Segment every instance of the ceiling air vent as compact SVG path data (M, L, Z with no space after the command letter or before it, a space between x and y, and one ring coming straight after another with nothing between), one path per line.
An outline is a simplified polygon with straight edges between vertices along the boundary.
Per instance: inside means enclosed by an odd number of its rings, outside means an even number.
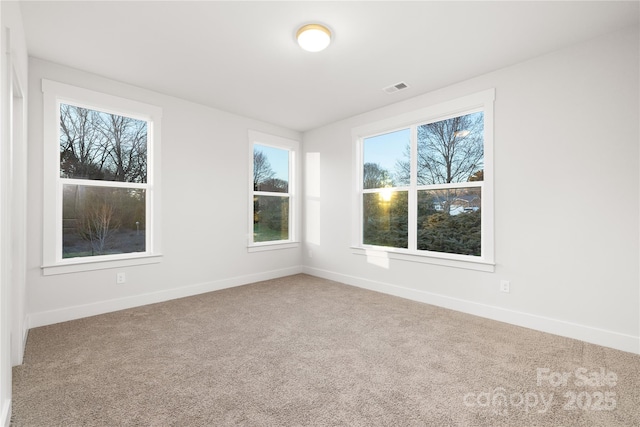
M383 89L386 93L390 94L404 89L408 88L407 84L403 82L400 82L393 85L386 87Z

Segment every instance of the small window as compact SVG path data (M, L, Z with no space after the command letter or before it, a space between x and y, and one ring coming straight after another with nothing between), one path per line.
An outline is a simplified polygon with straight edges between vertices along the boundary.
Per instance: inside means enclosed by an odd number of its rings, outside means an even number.
M280 248L289 244L295 244L297 231L297 199L295 193L296 170L295 165L298 144L296 141L252 131L250 131L251 179L251 187L249 246L253 249Z
M492 136L494 91L490 90L385 121L355 129L359 195L356 207L361 224L355 236L355 247L408 255L422 257L430 262L453 265L450 261L457 261L456 265L468 267L471 263L493 265Z
M49 81L43 79L43 91L45 95L45 192L44 265L46 274L116 266L109 262L118 261L120 266L151 262L143 259L159 255L159 228L157 224L160 214L154 202L159 196L157 163L152 162L159 151L159 132L160 110L156 107Z

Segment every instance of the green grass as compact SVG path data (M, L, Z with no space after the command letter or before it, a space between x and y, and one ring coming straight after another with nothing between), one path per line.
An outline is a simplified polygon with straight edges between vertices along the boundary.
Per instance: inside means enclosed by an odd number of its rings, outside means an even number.
M254 224L254 242L264 242L282 240L288 240L288 234L286 230L274 229L262 227L258 224Z

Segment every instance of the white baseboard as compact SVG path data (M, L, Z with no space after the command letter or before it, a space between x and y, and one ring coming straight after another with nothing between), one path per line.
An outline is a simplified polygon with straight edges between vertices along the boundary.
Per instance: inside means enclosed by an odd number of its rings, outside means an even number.
M483 317L553 334L633 353L640 354L640 337L633 336L537 315L450 297L424 291L417 290L306 266L298 266L289 268L230 278L140 295L37 313L31 313L27 318L28 329L81 318L180 298L300 273L304 273L375 291Z
M28 335L27 320L26 316L22 323L24 327L21 336L17 340L12 337L11 348L11 362L12 366L17 366L22 364L23 362L24 353L26 348L26 342Z
M243 285L290 275L302 273L302 266L294 267L235 277L150 293L109 300L83 305L67 307L59 309L29 314L27 321L28 329L77 319L121 310L170 300Z
M307 274L339 282L358 287L458 311L486 318L578 340L637 354L640 354L640 337L615 332L546 317L465 300L398 286L390 284L305 266L302 271Z
M3 427L10 427L11 419L11 399L5 399L2 405L2 408L0 418L0 422Z

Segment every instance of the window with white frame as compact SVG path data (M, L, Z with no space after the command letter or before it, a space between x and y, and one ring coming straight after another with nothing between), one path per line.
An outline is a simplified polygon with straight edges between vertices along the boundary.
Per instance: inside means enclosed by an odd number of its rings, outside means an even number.
M493 269L493 110L494 90L489 90L401 116L355 129L358 191L355 209L358 213L357 228L354 237L356 249L374 249L401 258L476 269Z
M161 111L158 107L43 79L44 107L44 155L45 159L44 202L45 215L43 255L45 274L51 274L146 263L158 261L160 247L159 224L159 181L158 170Z
M296 184L296 158L298 150L298 142L293 140L253 131L249 131L250 153L251 188L250 195L249 248L255 250L277 248L296 245L297 233L298 201L295 196Z

